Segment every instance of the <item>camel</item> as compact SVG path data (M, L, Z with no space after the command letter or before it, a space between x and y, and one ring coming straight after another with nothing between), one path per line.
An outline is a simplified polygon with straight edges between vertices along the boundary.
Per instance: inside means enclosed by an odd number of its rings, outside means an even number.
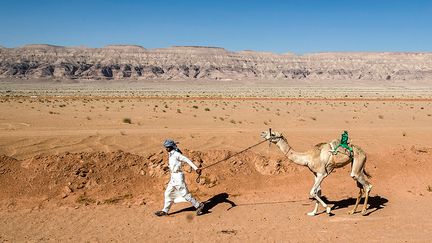
M347 164L351 164L351 176L357 183L359 190L354 208L348 212L353 215L356 211L363 193L365 193L365 198L363 208L361 212L362 215L366 215L368 199L372 186L366 179L371 177L365 170L366 154L359 146L350 144L353 150L352 154L348 153L341 147L338 148L337 152L333 150L339 145L340 140L336 139L328 143L322 143L318 144L312 149L306 152L296 152L288 143L287 139L279 132L265 131L261 133L261 137L278 146L279 148L289 160L296 164L308 167L315 177L315 182L310 192L310 197L316 200L314 210L306 214L312 216L316 215L320 204L326 209L327 214L331 214L331 209L321 198L321 182L336 168L340 168L346 166Z

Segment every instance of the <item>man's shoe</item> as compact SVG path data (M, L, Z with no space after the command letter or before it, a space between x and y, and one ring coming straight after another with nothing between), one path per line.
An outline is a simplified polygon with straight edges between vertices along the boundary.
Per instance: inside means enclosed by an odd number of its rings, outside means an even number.
M168 214L166 212L162 211L158 211L154 213L156 214L155 215L160 217L161 216L167 216Z
M196 213L198 216L204 214L204 208L205 204L204 203L200 203L199 207L197 208Z

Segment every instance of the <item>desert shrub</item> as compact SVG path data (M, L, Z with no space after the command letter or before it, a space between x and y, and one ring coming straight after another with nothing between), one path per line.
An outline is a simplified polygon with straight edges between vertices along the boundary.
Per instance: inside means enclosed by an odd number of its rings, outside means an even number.
M132 198L132 194L126 194L124 195L116 196L106 199L102 201L102 204L116 204L124 200L124 199L128 199Z
M131 124L132 122L130 118L123 118L123 123Z
M96 203L96 200L85 195L81 195L76 199L76 203L88 205L88 204L92 204Z

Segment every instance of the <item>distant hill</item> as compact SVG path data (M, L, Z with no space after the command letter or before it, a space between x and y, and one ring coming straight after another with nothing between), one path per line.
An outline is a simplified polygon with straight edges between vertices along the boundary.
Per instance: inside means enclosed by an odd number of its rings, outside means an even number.
M331 80L419 80L432 79L432 53L410 53L388 52L377 53L341 52L319 53L302 55L247 51L233 52L217 47L185 46L174 46L169 48L149 49L134 45L112 45L102 48L68 47L40 44L34 44L16 48L0 48L0 78L6 78L10 77L31 79L44 78L67 79L113 79L120 80L129 79L140 80L161 79L165 80L176 79L204 79L225 80L261 79L270 80L276 79L287 80L307 79L314 80L322 79Z

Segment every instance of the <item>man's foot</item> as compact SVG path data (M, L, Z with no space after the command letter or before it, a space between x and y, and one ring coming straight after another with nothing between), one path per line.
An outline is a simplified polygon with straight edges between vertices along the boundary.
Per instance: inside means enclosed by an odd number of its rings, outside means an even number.
M167 216L168 214L166 212L162 211L158 211L154 213L156 214L155 215L160 217L161 216Z
M199 207L197 208L196 213L198 216L204 214L204 205L205 207L204 203L200 203Z

